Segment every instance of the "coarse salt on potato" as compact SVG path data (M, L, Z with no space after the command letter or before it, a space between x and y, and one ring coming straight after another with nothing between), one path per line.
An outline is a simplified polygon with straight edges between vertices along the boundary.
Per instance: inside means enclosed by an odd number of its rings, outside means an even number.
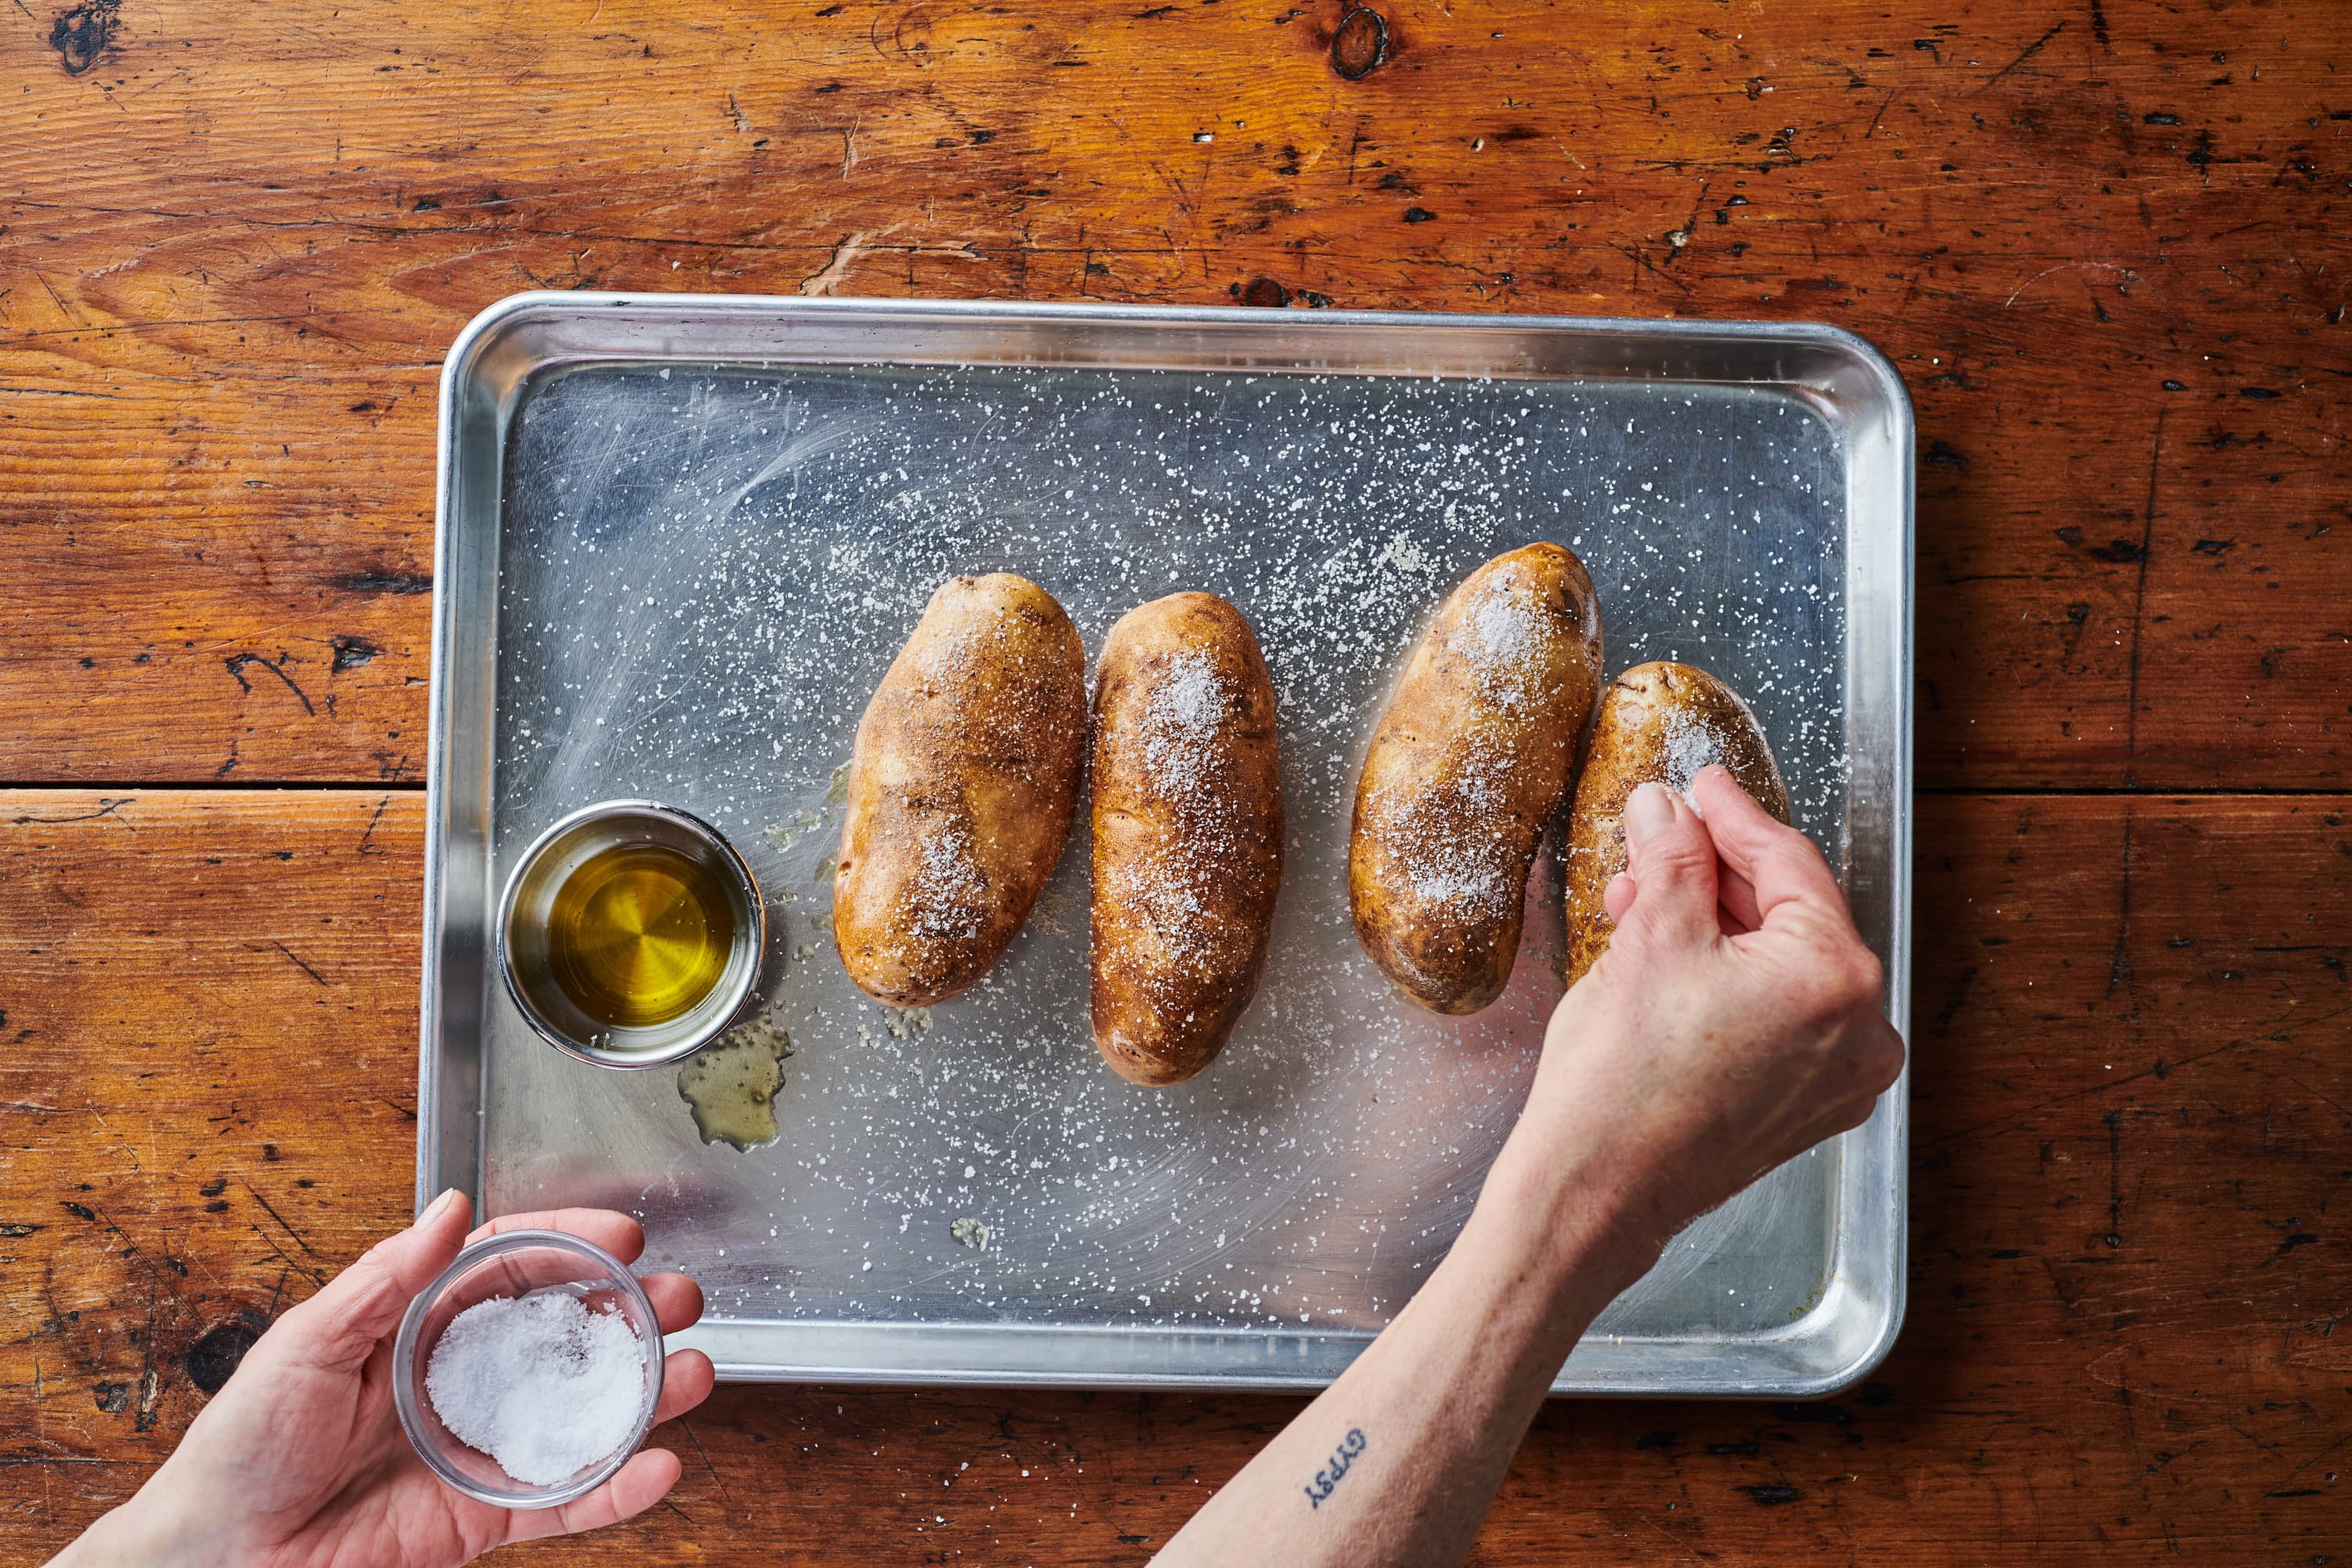
M1354 927L1364 950L1408 998L1440 1014L1465 1015L1489 1005L1506 987L1518 950L1528 877L1545 825L1568 795L1577 746L1600 687L1601 619L1590 577L1572 552L1541 542L1496 557L1475 571L1447 597L1411 657L1370 743L1357 794L1350 834L1349 893Z
M1089 1000L1097 1046L1114 1069L1134 1082L1164 1086L1197 1074L1222 1049L1253 997L1263 973L1282 872L1284 825L1272 685L1255 636L1240 611L1213 595L1183 592L1132 610L1110 630L1098 665L1092 771L1094 880Z
M1602 902L1607 884L1627 866L1622 819L1625 802L1642 783L1657 782L1685 796L1700 770L1718 763L1780 822L1790 821L1788 795L1762 729L1747 705L1727 685L1696 666L1662 661L1635 666L1618 677L1603 696L1592 739L1580 776L1570 819L1566 871L1566 980L1573 985L1606 951L1614 928Z
M1041 586L1014 574L952 578L940 588L871 699L859 724L847 782L847 806L835 882L834 920L836 946L852 981L875 999L900 1007L930 1005L976 983L1011 942L1058 861L1072 823L1083 769L1087 708L1083 645L1066 613Z

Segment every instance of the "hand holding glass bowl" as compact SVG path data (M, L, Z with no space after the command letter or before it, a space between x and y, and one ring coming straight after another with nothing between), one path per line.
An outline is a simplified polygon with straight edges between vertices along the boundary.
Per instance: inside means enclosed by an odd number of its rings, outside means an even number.
M508 1509L545 1509L587 1494L623 1468L656 1419L665 1381L660 1317L647 1290L617 1258L580 1235L498 1222L467 1244L450 1265L408 1305L394 1345L393 1397L402 1426L420 1456L441 1480L477 1501ZM447 1339L452 1325L478 1306L528 1302L563 1310L530 1318L510 1310L489 1324L468 1321L472 1333ZM671 1274L653 1282L668 1295L685 1277Z
M468 1203L454 1190L436 1199L410 1228L388 1238L271 1324L140 1493L78 1541L60 1563L208 1561L272 1568L318 1568L359 1555L419 1564L457 1564L506 1542L599 1528L654 1507L679 1477L678 1459L661 1448L629 1455L633 1438L585 1489L552 1489L530 1502L495 1503L446 1483L400 1434L394 1394L407 1369L395 1359L395 1334L413 1302L447 1272L467 1241ZM519 1231L559 1231L591 1244L620 1268L642 1252L644 1236L634 1219L606 1210L570 1209L506 1216L473 1233L471 1241ZM664 1358L647 1425L683 1415L709 1394L714 1369L701 1352L683 1349ZM679 1332L700 1317L703 1298L693 1279L673 1272L635 1281L662 1333ZM651 1356L660 1341L645 1337Z

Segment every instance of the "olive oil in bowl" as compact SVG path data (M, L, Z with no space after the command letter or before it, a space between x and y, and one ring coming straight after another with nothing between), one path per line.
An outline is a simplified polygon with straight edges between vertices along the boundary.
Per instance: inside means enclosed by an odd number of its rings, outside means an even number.
M551 826L518 858L499 904L498 955L509 994L531 1029L565 1053L601 1066L635 1069L681 1060L720 1036L751 1001L765 958L765 917L759 890L741 858L715 828L687 813L646 801L612 801L574 813Z
M548 955L556 982L583 1013L604 1026L638 1028L667 1023L689 1011L709 993L724 973L734 944L735 921L728 889L709 867L664 845L626 843L599 851L572 872L558 889L548 917Z

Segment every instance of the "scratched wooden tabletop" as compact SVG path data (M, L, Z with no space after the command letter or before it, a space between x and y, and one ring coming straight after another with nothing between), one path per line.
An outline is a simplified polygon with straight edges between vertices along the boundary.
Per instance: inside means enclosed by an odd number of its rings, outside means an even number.
M9 0L0 25L0 1558L32 1562L140 1485L269 1319L405 1217L412 1179L436 369L456 330L503 294L550 287L1826 320L1865 333L1900 366L1918 408L1917 876L1911 1309L1900 1345L1865 1384L1824 1404L1552 1403L1521 1452L1474 1555L1478 1563L2189 1559L2315 1563L2352 1550L2352 463L2344 442L2352 394L2352 16L2331 3L1528 4L1308 0L1026 0L684 7L639 0L259 5L215 0ZM664 1434L687 1465L671 1505L610 1534L511 1555L591 1563L1140 1563L1297 1407L1276 1396L731 1387Z

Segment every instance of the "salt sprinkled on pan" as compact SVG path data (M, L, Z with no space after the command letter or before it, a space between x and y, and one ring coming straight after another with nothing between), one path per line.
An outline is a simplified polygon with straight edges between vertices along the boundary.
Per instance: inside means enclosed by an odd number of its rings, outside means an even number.
M1512 994L1471 1020L1425 1018L1373 981L1339 910L1363 740L1437 602L1475 565L1539 532L1580 552L1606 608L1612 670L1672 658L1715 669L1756 706L1803 825L1834 840L1849 815L1847 759L1874 731L1849 731L1846 461L1837 431L1797 397L1732 387L1664 396L1657 384L1120 370L1114 367L793 365L731 373L616 367L551 379L520 405L499 524L497 828L504 840L579 800L656 789L740 837L794 943L775 1020L807 1044L773 1153L693 1173L728 1201L683 1206L661 1230L662 1262L694 1264L718 1309L756 1319L1263 1328L1307 1308L1336 1329L1378 1329L1451 1243L1490 1157L1518 1115L1549 994L1541 982L1560 921L1544 861ZM1139 1095L1093 1065L1087 1002L1087 856L1070 853L1012 952L926 1033L898 1037L835 963L808 961L826 932L832 834L808 833L786 850L755 833L803 807L840 821L826 785L881 675L940 582L994 569L1038 576L1094 647L1128 609L1183 586L1223 595L1250 617L1274 682L1289 814L1285 886L1262 994L1217 1067L1175 1095ZM575 1139L601 1141L649 1195L689 1174L640 1143L643 1108L619 1095L581 1101ZM557 1054L503 1030L484 1042L516 1103L572 1104ZM492 1115L519 1192L541 1190L570 1151ZM1743 1244L1723 1258L1706 1231L1682 1267L1748 1270L1746 1242L1776 1223L1718 1210ZM1630 1294L1601 1326L1634 1330L1677 1300L1679 1274ZM1738 1321L1769 1325L1806 1302L1742 1291ZM948 1223L971 1215L996 1228L985 1253L959 1246ZM702 1156L680 1114L680 1158Z
M630 1438L645 1397L643 1342L619 1311L593 1311L576 1296L561 1289L543 1289L518 1298L495 1298L472 1305L454 1318L434 1348L427 1368L426 1391L439 1420L462 1442L492 1457L512 1479L531 1485L554 1486L570 1480L581 1468L608 1457Z

